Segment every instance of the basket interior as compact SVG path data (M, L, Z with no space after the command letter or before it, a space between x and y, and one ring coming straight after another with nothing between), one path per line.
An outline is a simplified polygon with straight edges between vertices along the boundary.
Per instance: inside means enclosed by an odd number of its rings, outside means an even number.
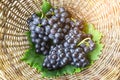
M67 75L59 77L56 80L100 80L98 79L105 80L115 80L120 79L120 36L119 32L120 28L120 1L118 0L68 0L49 0L53 6L62 6L66 8L72 15L72 16L77 18L78 19L83 19L89 23L90 23L94 24L96 29L103 33L103 37L101 41L104 45L104 48L101 55L99 60L98 60L89 68L81 72L73 75ZM27 40L27 38L24 33L29 30L26 21L29 16L33 13L37 11L40 11L40 6L42 2L42 0L1 0L0 3L0 79L7 80L44 80L39 73L28 65L20 60L20 59L23 55L25 50L29 48L29 44ZM50 79L46 78L44 78L48 80Z

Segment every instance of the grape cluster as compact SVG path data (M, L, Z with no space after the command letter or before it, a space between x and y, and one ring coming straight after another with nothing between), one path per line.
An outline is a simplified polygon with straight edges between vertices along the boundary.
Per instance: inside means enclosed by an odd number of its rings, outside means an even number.
M57 45L53 47L52 47L49 53L51 55L46 56L45 60L44 61L43 66L49 69L50 70L57 69L62 67L71 62L71 56L70 58L69 53L66 53L62 44L58 45Z
M50 46L50 43L48 35L46 35L45 31L45 27L43 26L47 26L47 21L48 23L47 19L43 18L44 19L40 19L36 14L33 14L32 17L27 20L27 22L29 25L29 26L31 33L31 38L33 43L35 43L36 52L39 53L43 53L44 55L48 55Z
M49 32L49 38L52 39L54 44L60 44L62 40L63 42L64 39L64 35L69 31L70 27L70 25L66 23L68 23L69 20L70 22L70 18L67 17L69 17L69 13L63 8L62 7L57 9L51 8L50 10L46 15L48 18L48 22L50 26L52 26L50 31Z
M68 64L70 64L77 67L84 67L88 65L89 65L89 61L86 56L88 52L92 51L95 47L95 44L93 40L92 41L92 36L91 34L87 34L83 31L84 27L84 23L82 20L78 20L71 18L70 14L64 9L66 8L61 7L59 8L52 8L46 13L44 18L41 18L34 14L27 20L28 25L31 32L31 37L32 41L35 45L36 51L37 53L41 53L45 55L46 56L43 63L43 67L45 67L49 69L50 70L54 70L62 67Z

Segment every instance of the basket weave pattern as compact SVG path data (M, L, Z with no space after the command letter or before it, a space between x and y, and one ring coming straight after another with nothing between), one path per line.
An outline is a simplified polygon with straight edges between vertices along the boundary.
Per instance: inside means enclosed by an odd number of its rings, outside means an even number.
M96 29L103 33L102 43L104 44L104 48L101 55L99 60L96 61L94 65L93 65L88 69L85 70L80 73L79 73L72 75L68 75L59 77L54 80L120 80L120 0L50 0L51 4L57 6L63 6L72 13L72 15L77 17L77 18L86 20L87 22L92 23L94 24ZM24 33L25 32L29 30L26 21L29 16L33 13L40 10L40 7L42 0L0 0L0 80L51 80L47 78L42 78L40 74L36 70L32 68L24 62L23 63L20 59L23 55L25 50L29 48L29 44L26 37Z

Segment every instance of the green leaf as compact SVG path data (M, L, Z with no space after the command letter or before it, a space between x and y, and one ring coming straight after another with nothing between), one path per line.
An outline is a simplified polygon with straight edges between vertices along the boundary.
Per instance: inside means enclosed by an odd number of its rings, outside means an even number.
M41 7L43 14L46 14L50 9L51 8L52 8L51 4L46 0L43 0L43 3Z
M86 25L85 23L85 32L89 34L92 34L93 35L93 39L96 43L96 45L94 46L96 46L95 50L94 50L88 54L88 59L89 57L90 61L94 61L98 59L99 59L99 55L101 54L101 50L103 49L103 44L100 42L102 37L102 33L101 33L97 30L95 28L92 24L87 23Z
M38 72L41 72L43 77L55 77L64 75L69 74L71 75L82 71L83 70L84 70L90 67L90 66L91 65L93 64L95 60L99 59L99 55L101 54L101 50L103 49L103 44L101 44L100 40L102 36L102 34L98 31L96 30L92 24L85 24L85 32L89 34L92 34L93 36L93 40L95 41L96 45L96 46L95 50L94 50L87 55L88 59L90 60L90 65L88 66L84 68L77 68L73 66L69 65L67 65L64 67L60 69L56 70L50 71L47 69L43 67L42 68L42 64L44 60L45 56L44 57L41 53L37 54L35 51L35 46L32 42L30 36L31 32L30 34L30 31L26 32L26 36L28 37L29 45L30 43L30 48L27 50L25 52L22 58L20 59L23 61L24 61L32 67L37 69Z
M102 37L102 33L101 33L97 30L94 28L93 24L91 24L87 23L86 25L85 23L85 32L93 35L93 40L96 41L100 41L101 37Z
M42 12L36 12L36 15L41 18L42 14Z
M103 45L98 42L96 42L96 49L89 53L88 55L90 60L93 61L99 59L99 55L101 54L101 51L103 47Z

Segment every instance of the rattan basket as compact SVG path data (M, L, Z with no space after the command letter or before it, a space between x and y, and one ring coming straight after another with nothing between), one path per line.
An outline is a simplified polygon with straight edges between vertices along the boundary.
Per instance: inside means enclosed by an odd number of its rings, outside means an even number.
M120 0L50 0L51 4L57 6L63 6L79 19L83 19L90 23L94 24L96 29L103 33L102 43L104 44L104 48L101 55L99 60L96 61L94 65L93 65L89 68L79 73L72 75L67 75L56 78L52 78L51 80L120 80ZM23 63L20 59L23 55L25 50L29 48L29 44L26 37L24 33L28 30L28 27L26 23L26 19L33 13L40 10L40 6L42 2L42 0L0 0L0 80L50 80L50 78L43 78L41 77L41 73L39 73L24 62Z

